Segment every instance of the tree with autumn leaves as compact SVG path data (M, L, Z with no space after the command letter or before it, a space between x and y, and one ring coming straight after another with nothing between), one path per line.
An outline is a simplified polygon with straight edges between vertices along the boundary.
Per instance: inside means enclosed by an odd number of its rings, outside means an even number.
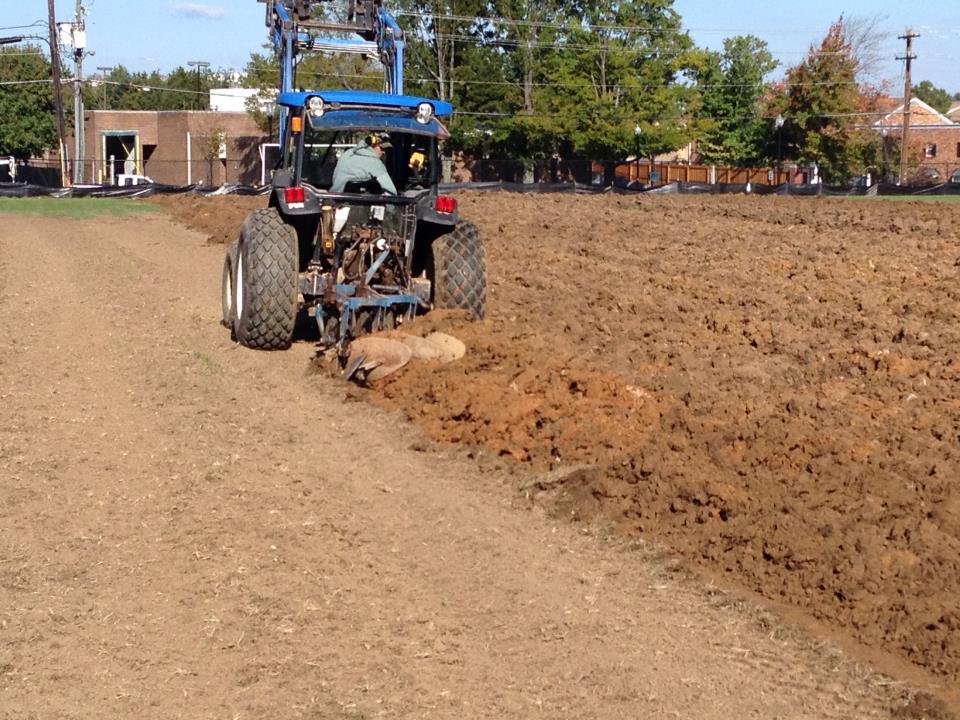
M774 86L768 105L768 116L783 115L782 142L783 156L802 164L817 164L824 181L839 183L861 174L868 168L877 167L881 141L871 126L876 119L882 95L879 89L858 83L859 60L848 35L843 17L831 25L826 35L818 46L812 46L804 62L788 69L783 85Z

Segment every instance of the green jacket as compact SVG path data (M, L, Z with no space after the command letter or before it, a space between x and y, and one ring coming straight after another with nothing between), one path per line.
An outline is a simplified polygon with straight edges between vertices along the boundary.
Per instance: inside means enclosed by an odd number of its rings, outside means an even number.
M376 151L364 143L361 143L344 152L335 166L331 188L331 192L343 192L347 183L376 180L385 194L398 195L397 190L383 162L377 155Z

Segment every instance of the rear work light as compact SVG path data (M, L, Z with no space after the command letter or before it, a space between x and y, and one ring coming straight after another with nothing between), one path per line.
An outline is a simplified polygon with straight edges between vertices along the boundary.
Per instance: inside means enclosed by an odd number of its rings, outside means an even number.
M436 210L441 213L445 213L450 214L456 212L457 206L457 201L455 198L448 196L438 195L436 202Z
M302 186L286 187L285 190L285 200L288 205L303 205L305 201L305 191Z

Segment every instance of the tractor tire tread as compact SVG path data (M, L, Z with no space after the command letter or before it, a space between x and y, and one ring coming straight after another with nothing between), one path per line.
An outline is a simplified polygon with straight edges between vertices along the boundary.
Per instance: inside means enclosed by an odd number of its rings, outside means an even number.
M297 289L298 267L298 237L294 228L285 223L276 208L254 210L247 216L242 233L240 252L243 253L244 306L242 316L237 318L236 339L247 348L269 350L287 349L291 345L298 310Z
M485 250L478 228L471 222L461 222L450 232L436 238L433 243L433 253L435 276L434 298L436 307L442 309L461 309L469 311L474 319L484 319L486 312L486 259Z

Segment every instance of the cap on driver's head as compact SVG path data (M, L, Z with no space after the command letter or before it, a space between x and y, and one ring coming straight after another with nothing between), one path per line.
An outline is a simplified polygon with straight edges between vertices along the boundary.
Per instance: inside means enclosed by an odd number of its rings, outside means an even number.
M367 144L371 147L379 147L383 149L393 148L392 147L389 134L385 133L372 133L366 138Z

